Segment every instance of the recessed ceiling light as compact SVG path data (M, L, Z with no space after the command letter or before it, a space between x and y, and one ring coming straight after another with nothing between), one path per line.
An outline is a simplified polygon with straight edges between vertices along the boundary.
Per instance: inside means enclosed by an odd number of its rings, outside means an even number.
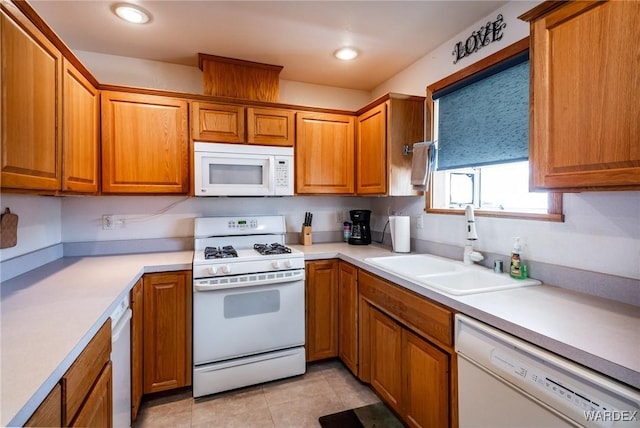
M151 16L147 11L136 5L125 3L120 3L115 5L114 5L112 9L115 14L122 19L128 22L138 24L144 24L150 21Z
M358 51L354 48L350 47L344 47L335 51L334 54L335 57L341 60L351 60L355 59L358 55Z

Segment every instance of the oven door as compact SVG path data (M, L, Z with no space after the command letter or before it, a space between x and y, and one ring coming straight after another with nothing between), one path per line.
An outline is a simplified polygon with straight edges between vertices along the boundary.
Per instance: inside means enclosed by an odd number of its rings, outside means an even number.
M205 285L207 280L194 280L194 323L193 327L194 365L198 365L303 345L305 340L305 314L304 279L284 279L280 281L257 279L253 281L245 279L240 281L238 277L260 277L261 273L232 277L237 280L232 288Z
M270 155L221 153L195 152L195 164L196 170L194 175L196 196L269 196L275 194L274 171L275 157Z

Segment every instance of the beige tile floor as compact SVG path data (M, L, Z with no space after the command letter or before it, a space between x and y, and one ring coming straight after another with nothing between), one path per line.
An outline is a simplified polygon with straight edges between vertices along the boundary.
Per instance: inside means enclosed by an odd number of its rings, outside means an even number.
M369 388L360 382L338 360L309 364L304 375L218 394L194 400L190 392L146 401L142 404L138 418L133 425L134 428L160 427L271 428L303 428L320 427L318 420L320 416L375 403L381 400Z

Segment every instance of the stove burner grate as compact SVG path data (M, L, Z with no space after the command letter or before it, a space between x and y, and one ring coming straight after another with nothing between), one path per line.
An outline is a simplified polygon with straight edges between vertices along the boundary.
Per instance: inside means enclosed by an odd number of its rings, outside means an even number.
M271 244L254 244L254 249L262 255L270 255L285 254L290 253L293 251L288 247L278 243L273 243Z
M228 245L229 246L223 246L222 248L218 247L205 247L204 252L205 259L224 258L231 258L238 257L237 251L232 246Z

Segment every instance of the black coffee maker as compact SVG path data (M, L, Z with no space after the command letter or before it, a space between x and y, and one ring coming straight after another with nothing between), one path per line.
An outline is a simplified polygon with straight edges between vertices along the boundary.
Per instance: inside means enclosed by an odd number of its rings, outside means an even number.
M351 234L348 243L352 245L367 245L371 243L370 220L371 210L351 210L350 215L352 222Z

